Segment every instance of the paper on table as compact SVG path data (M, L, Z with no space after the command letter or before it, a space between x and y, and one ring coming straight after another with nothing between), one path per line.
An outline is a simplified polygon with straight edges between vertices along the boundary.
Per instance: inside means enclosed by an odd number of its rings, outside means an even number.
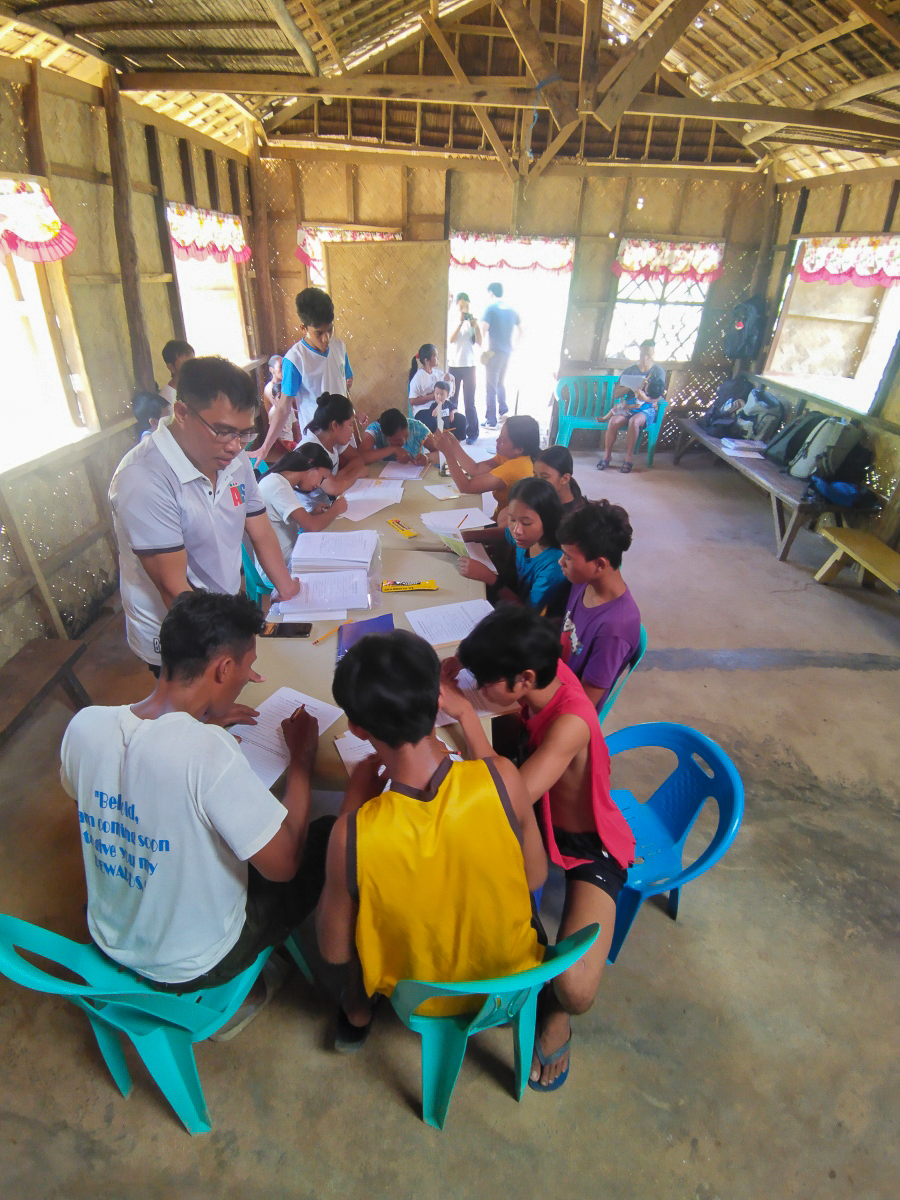
M435 647L451 644L462 640L482 619L494 610L486 600L478 599L412 610L407 612L407 618L414 631Z
M304 532L299 535L292 552L291 565L292 570L329 570L369 565L378 546L377 535L372 529L359 531L310 533Z
M345 620L348 614L346 610L311 610L303 610L303 618L305 622L312 622L322 620L329 620L333 623L336 621ZM271 605L267 614L267 619L271 620L275 617L284 618L279 601ZM291 614L287 614L289 620Z
M438 534L455 534L460 529L473 529L484 528L490 521L481 510L474 508L458 508L456 509L445 509L422 513L421 518L426 527Z
M347 497L359 497L371 495L378 495L386 498L389 495L395 495L402 500L404 482L397 480L386 480L379 478L360 478L343 494Z
M723 446L722 449L727 456L732 457L752 458L758 460L764 457L759 451L751 449L737 448L731 448Z
M336 610L368 608L370 604L368 578L366 570L356 569L296 575L301 587L296 598L278 601L278 611L285 616L309 619L305 614L309 611L322 611L332 613Z
M456 488L451 485L445 484L438 484L436 485L425 485L425 490L437 499L442 500L456 499L460 497L460 494Z
M229 731L240 738L240 748L254 772L265 786L271 787L289 765L290 757L280 724L302 705L318 722L320 736L329 729L342 714L342 710L336 706L283 686L260 704L257 726L233 725Z
M358 497L348 497L347 502L347 509L343 515L344 519L355 522L367 519L376 513L399 502L402 496L396 499L389 496L386 498L371 494Z
M426 466L418 466L414 463L404 464L389 461L381 472L380 478L386 480L417 480L422 478L427 470Z
M497 499L493 492L482 493L482 511L487 519L485 523L490 523L494 521L494 515L497 509Z
M335 747L348 773L352 774L353 767L373 753L374 749L368 740L358 738L348 730L339 737L334 739Z
M483 564L496 574L496 569L483 545L479 543L466 543L463 538L441 533L436 534L440 541L456 554L461 557L468 557Z

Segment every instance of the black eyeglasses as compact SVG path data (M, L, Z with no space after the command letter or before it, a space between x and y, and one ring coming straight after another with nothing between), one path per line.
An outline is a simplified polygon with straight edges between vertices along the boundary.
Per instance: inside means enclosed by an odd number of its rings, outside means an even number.
M237 440L243 448L250 444L257 436L256 428L241 430L228 429L222 430L216 428L208 422L191 406L186 403L185 408L204 424L213 435L217 443L224 445Z

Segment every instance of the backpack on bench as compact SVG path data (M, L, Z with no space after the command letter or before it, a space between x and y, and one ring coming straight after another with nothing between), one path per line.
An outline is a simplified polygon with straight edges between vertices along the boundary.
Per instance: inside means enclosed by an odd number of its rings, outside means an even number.
M809 480L815 472L827 480L837 479L844 462L863 440L865 435L861 426L854 422L836 417L823 417L821 421L811 430L802 446L790 463L788 469L791 476L800 480Z
M804 445L811 432L818 427L821 422L827 419L823 413L812 411L807 411L794 418L773 438L764 451L764 456L775 465L787 470Z
M744 404L742 410L736 419L738 427L743 431L741 436L768 444L774 437L784 420L784 408L783 403L762 388L751 390Z
M752 385L744 378L728 379L716 388L716 398L711 409L697 419L697 425L712 437L721 438L726 437L741 438L746 436L738 422L745 402L750 393Z

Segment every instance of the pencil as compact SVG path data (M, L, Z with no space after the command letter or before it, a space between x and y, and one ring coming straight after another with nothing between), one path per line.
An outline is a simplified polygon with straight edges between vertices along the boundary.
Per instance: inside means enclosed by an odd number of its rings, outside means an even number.
M349 621L342 622L325 632L312 642L313 645L317 645L331 636L339 630L342 624L347 623L352 623L352 619L347 620Z
M468 514L466 513L459 523L457 527L458 531L461 528L467 518Z

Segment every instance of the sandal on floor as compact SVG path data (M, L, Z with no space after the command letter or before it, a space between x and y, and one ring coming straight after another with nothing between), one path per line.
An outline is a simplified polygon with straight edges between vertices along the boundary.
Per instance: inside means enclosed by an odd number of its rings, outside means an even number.
M228 1042L249 1025L270 1002L284 984L291 973L291 967L282 959L273 954L267 961L262 970L260 977L265 988L264 997L256 1003L246 999L232 1017L216 1033L211 1035L208 1040L215 1042Z
M596 468L599 471L607 470L610 465L610 460L606 459L602 459L597 462Z
M545 1057L541 1049L539 1038L535 1037L534 1049L542 1068L555 1063L571 1048L572 1034L570 1028L570 1035L564 1044L555 1052ZM568 1066L553 1082L547 1085L542 1084L540 1079L534 1081L529 1076L528 1085L532 1090L549 1093L559 1089L567 1080L570 1068L571 1058Z
M624 462L619 469L620 473L627 474L631 473L633 469L634 465L632 462Z

